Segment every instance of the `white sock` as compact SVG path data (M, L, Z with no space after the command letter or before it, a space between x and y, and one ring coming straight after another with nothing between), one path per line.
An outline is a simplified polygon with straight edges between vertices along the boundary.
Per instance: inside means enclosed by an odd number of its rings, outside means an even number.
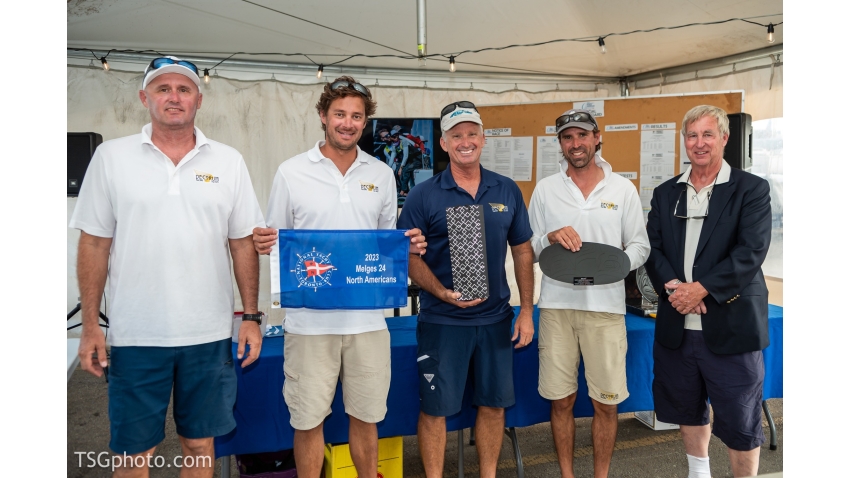
M687 478L711 478L710 474L709 457L700 458L689 455L686 455L688 460L689 473Z

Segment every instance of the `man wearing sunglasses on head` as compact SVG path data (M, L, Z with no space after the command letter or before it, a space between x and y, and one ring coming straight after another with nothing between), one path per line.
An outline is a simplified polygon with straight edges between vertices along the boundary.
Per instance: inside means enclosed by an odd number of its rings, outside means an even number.
M257 300L259 265L252 239L252 229L264 223L244 160L237 150L207 138L193 123L202 101L197 66L172 56L153 60L145 70L140 97L152 120L139 134L104 142L97 149L88 168L69 227L81 229L77 269L83 314L83 329L79 352L82 369L100 377L107 366L104 336L98 325L98 311L107 276L109 281L110 346L109 389L110 447L120 458L114 476L148 476L148 459L164 436L166 413L172 393L174 416L184 458L197 466L182 468L181 476L213 477L213 437L229 433L237 426L232 414L236 396L236 377L231 349L234 304L230 258L245 313L239 332L238 359L243 359L246 341L251 350L240 366L244 367L258 359L261 345Z
M554 280L544 275L541 283L539 333L539 394L551 402L551 426L562 477L572 477L575 434L574 407L578 385L579 358L583 356L589 395L594 409L592 432L595 477L606 477L614 450L617 428L617 405L627 398L626 363L625 289L622 281L606 285L578 286ZM568 110L555 121L562 157L559 173L540 180L533 193L529 208L531 226L534 233L532 240L536 260L546 247L556 244L575 252L581 249L582 241L600 243L623 249L629 258L632 271L645 262L650 251L639 195L633 183L613 172L611 165L599 154L602 143L598 126L590 111Z
M294 450L298 476L319 478L324 458L323 422L330 413L338 380L342 382L343 400L350 424L349 439L352 459L359 476L372 477L377 476L378 440L376 423L384 419L390 382L390 339L383 310L320 310L290 307L284 320L284 398L291 415L290 425L295 429ZM392 229L396 227L397 201L393 171L385 164L356 146L369 119L376 112L376 104L367 88L349 76L343 76L325 85L316 107L325 137L310 150L283 162L275 174L267 210L267 228L254 229L255 247L260 254L268 254L277 240L279 229L337 230L342 229ZM413 228L405 233L410 237L411 256L424 253L426 244L418 229Z
M399 228L418 227L429 239L429 255L410 258L410 277L423 289L417 331L421 410L418 427L419 446L426 474L429 478L442 476L446 441L446 417L460 412L468 371L472 370L474 387L473 404L478 407L475 429L481 477L495 477L504 429L504 408L514 405L512 340L517 340L516 348L525 347L533 339L533 253L529 240L532 236L522 195L515 181L480 167L480 158L485 141L482 121L474 103L463 101L447 105L441 112L441 147L449 153L450 163L447 169L413 188L408 196L399 219ZM465 205L482 205L486 235L486 256L490 296L485 300L460 301L461 294L452 290L453 283L446 208ZM511 295L504 265L509 245L520 296L521 309L512 334L511 328L514 312L509 302Z
M660 292L655 336L653 396L658 420L680 425L691 477L709 477L708 446L712 432L727 445L733 476L757 476L760 447L765 440L761 422L761 406L764 376L763 349L769 345L767 288L761 268L770 244L772 220L768 182L763 179L730 166L722 156L729 137L729 121L725 111L713 106L703 105L692 108L683 119L681 131L690 165L684 173L658 186L653 193L647 227L651 250L646 268L654 289ZM715 417L712 431L710 425L708 399Z

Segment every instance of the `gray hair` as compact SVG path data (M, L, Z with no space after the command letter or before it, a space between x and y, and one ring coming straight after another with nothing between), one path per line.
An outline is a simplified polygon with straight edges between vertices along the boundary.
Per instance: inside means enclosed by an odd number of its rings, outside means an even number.
M721 135L729 135L730 131L729 126L729 122L727 114L723 109L709 105L699 105L689 110L685 115L682 122L681 133L684 137L687 132L687 127L697 121L707 116L713 117L716 121Z

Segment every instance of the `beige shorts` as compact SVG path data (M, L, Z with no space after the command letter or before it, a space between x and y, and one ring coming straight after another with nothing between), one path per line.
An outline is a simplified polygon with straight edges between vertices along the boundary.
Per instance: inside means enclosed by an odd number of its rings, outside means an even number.
M367 423L377 423L385 417L387 410L386 403L390 382L390 337L388 329L364 333L348 335L299 335L286 333L284 341L284 380L283 394L291 416L290 425L297 430L309 430L319 426L330 413L338 380L342 382L343 400L347 414Z
M578 388L578 372L580 356L584 358L585 374L590 398L600 403L613 405L624 401L628 396L626 377L626 363L627 341L624 315L619 314L563 309L540 309L539 332L539 395L550 400L562 399L576 392Z

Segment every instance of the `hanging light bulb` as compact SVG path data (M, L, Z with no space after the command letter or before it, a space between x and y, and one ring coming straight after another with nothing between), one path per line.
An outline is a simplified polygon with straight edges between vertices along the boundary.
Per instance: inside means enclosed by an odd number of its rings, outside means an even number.
M210 81L209 69L204 69L204 83L209 85Z
M601 54L605 54L607 51L604 40L602 37L599 37L598 39L598 43L600 47Z
M775 42L774 33L774 24L770 23L767 28L767 33L768 33L767 37L768 43L772 43L771 44Z
M450 61L449 69L452 73L456 71L455 57L454 56L450 56L449 63Z
M107 71L111 68L110 67L107 60L106 61L106 57L105 56L100 59L104 70Z
M316 75L317 79L321 79L323 74L323 65L320 64L317 71Z

